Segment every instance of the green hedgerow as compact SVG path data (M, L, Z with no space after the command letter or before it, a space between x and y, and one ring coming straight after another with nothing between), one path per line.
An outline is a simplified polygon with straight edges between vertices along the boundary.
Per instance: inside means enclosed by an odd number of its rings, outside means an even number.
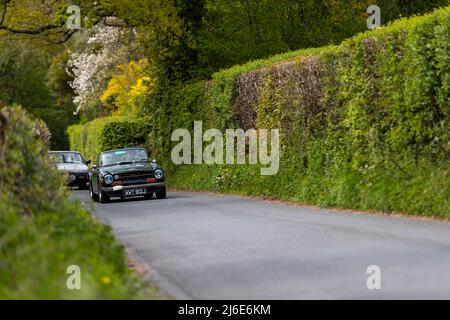
M450 218L450 98L450 41L450 7L445 7L425 16L402 19L385 27L359 34L339 45L291 52L263 60L255 61L218 72L207 82L182 84L168 88L153 100L158 120L150 142L157 146L158 154L167 161L168 183L173 187L268 196L318 205L370 210L397 211ZM280 172L273 178L258 175L259 167L247 165L225 166L175 166L170 163L171 132L178 127L192 130L193 120L203 121L203 127L223 130L227 128L279 128L281 139Z

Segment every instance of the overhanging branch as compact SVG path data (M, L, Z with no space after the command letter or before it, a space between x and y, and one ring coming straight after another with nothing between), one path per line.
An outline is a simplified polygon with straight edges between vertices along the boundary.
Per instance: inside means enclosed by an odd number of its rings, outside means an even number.
M0 30L4 30L13 33L18 34L22 34L35 35L40 34L46 31L53 30L62 27L62 25L49 24L36 29L16 29L11 27L0 25Z

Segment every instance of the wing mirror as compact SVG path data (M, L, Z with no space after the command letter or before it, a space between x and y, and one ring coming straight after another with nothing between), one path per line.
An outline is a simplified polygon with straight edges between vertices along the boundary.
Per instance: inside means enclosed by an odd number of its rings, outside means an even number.
M91 164L91 160L86 160L85 163L87 165Z
M152 163L157 163L156 159L154 159L153 158Z
M97 165L93 165L92 168L93 169L97 169Z

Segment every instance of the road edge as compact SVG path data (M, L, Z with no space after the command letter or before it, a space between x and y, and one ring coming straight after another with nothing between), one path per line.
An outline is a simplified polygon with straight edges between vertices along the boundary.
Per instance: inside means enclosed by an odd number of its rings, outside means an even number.
M236 193L223 193L211 191L194 191L189 189L173 188L169 188L168 192L185 192L196 193L219 196L236 198L281 204L316 210L326 210L332 212L337 212L345 214L362 215L373 216L388 217L398 219L407 219L415 221L421 221L445 224L450 224L450 218L443 218L435 216L428 216L404 213L400 212L388 212L364 210L355 210L346 208L332 207L321 207L317 205L312 205L294 201L292 200L285 200L268 196L247 195Z

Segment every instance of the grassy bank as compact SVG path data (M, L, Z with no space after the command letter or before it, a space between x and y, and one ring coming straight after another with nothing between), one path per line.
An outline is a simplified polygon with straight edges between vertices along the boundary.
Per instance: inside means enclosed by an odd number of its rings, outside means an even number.
M437 168L432 171L426 170L409 179L396 177L394 172L391 176L385 172L382 179L374 179L368 175L363 181L359 176L354 176L350 173L343 172L333 175L334 178L319 176L315 178L302 175L291 168L281 167L278 175L262 177L258 167L246 165L233 167L221 166L200 166L194 165L181 167L169 173L168 183L170 187L177 189L200 191L208 191L237 194L249 196L260 196L329 208L333 207L358 210L405 213L449 219L450 215L449 200L449 176L448 171Z
M151 298L157 296L146 290L142 282L127 266L124 248L115 239L110 228L97 222L92 216L80 203L69 200L62 187L62 180L47 160L48 131L42 122L32 120L20 107L1 107L0 113L0 299L118 299ZM76 264L80 269L80 290L69 290L66 284L70 275L66 272L68 267Z

